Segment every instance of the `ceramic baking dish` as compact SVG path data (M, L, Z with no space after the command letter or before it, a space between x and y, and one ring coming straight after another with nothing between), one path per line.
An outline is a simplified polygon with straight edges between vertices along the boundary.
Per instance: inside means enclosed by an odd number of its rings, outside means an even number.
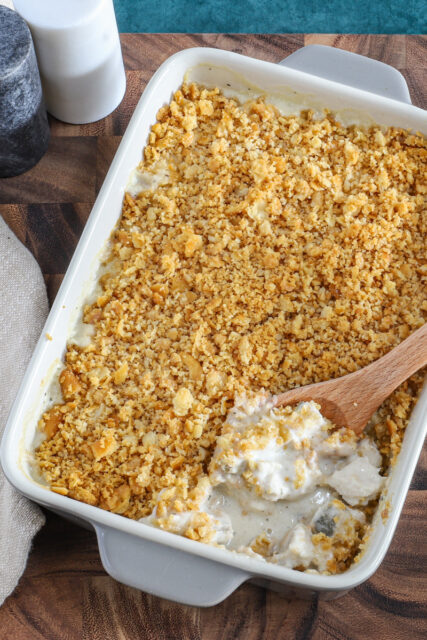
M392 68L380 63L326 47L305 47L285 60L285 67L224 51L205 48L184 50L164 62L149 83L137 106L99 194L35 351L10 415L2 443L1 462L9 481L27 497L72 520L95 529L103 564L107 572L119 581L159 596L187 604L209 606L221 601L243 582L250 579L266 586L292 594L308 596L315 592L328 599L336 597L369 578L380 564L391 541L421 449L427 425L427 388L417 403L406 432L401 452L390 476L382 500L387 501L388 519L381 518L381 504L366 549L360 561L343 574L330 576L303 573L193 541L143 524L51 492L31 477L29 462L38 419L45 405L49 383L64 352L67 339L96 273L102 251L120 214L124 191L129 175L139 162L150 127L155 121L157 109L168 102L189 69L200 69L222 87L234 82L253 91L255 86L272 95L286 94L299 103L338 110L344 115L358 113L365 119L385 125L393 125L427 133L426 113L411 105L407 88L402 76Z

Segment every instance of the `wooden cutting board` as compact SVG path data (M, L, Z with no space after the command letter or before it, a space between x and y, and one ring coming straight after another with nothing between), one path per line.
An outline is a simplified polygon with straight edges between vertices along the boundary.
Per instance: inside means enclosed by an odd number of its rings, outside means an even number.
M371 580L336 601L322 602L315 595L309 600L288 600L273 592L248 584L241 587L223 603L206 610L177 605L123 586L106 575L100 562L94 534L46 512L47 524L35 539L26 570L17 588L0 610L0 640L224 640L337 639L413 640L427 637L427 582L425 578L427 563L427 456L425 450L411 487L397 531L386 559ZM382 35L224 35L131 34L121 36L127 75L127 92L119 108L108 118L90 125L72 126L51 119L52 137L48 152L38 165L22 176L0 180L0 212L18 236L35 255L45 276L51 302L55 295L107 170L135 106L147 82L162 61L180 49L197 46L219 47L276 63L305 44L328 44L372 57L397 67L405 75L414 105L427 108L427 40L426 36Z

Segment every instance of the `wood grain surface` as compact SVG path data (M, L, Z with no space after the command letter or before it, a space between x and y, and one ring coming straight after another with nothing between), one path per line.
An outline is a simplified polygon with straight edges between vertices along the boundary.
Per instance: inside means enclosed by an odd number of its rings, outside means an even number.
M104 572L99 558L95 534L46 512L47 523L35 539L26 570L17 588L0 610L0 640L290 640L294 639L339 640L359 639L391 640L427 638L427 539L426 535L427 455L424 451L410 490L392 545L381 567L369 581L336 601L291 600L251 584L243 585L223 603L208 609L199 609L174 604L117 583ZM0 213L38 260L46 279L50 300L54 298L98 191L134 108L148 80L162 61L178 50L194 46L211 46L231 50L261 59L277 62L305 44L322 43L360 53L393 65L401 71L407 80L413 103L427 108L427 38L423 36L287 35L223 35L132 34L121 36L127 75L127 92L121 104L112 115L97 123L73 126L51 119L52 136L48 152L36 167L22 176L0 180Z

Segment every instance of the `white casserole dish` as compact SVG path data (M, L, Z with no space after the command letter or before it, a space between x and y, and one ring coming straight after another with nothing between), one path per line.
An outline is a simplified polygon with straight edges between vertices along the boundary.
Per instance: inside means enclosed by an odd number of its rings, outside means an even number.
M411 417L397 463L393 469L382 498L390 514L385 521L381 516L381 503L374 520L373 529L362 558L343 574L330 576L303 573L193 541L143 524L52 492L32 479L30 471L30 452L39 417L43 409L48 388L56 367L64 353L67 339L95 275L103 249L120 214L124 190L131 172L140 161L142 150L159 108L170 101L171 95L180 85L187 70L199 65L215 68L215 80L223 75L229 81L231 71L267 93L294 92L309 97L308 102L344 112L360 111L379 124L410 128L427 134L427 118L425 112L411 105L407 88L402 76L391 67L347 53L316 46L306 48L289 57L283 67L220 50L198 48L181 51L164 62L149 83L137 106L99 194L36 348L10 415L2 443L1 463L8 479L21 493L42 505L85 526L92 526L97 534L101 558L106 571L117 580L156 595L186 604L208 606L222 601L242 582L251 579L271 588L302 596L309 596L317 591L324 599L337 597L369 578L379 566L391 541L422 446L427 426L427 388L422 394ZM310 69L316 74L333 76L345 69L346 82L359 83L368 79L372 93L303 72L301 68Z

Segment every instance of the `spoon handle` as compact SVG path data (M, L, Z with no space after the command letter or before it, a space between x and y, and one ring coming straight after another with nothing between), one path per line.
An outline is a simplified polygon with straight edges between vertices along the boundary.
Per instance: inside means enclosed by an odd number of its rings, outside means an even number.
M427 364L427 324L425 324L383 357L361 369L342 377L294 389L278 395L276 399L276 406L284 404L292 404L306 400L314 400L320 404L323 415L328 418L337 426L348 426L358 433L362 431L373 414L382 403L397 387L414 373Z
M349 424L357 433L361 432L370 418L386 398L402 383L418 370L427 364L427 324L425 324L387 354L369 365L341 379L344 384L339 384L340 378L330 391L330 398L343 410L347 417L345 423Z
M357 372L366 382L373 382L378 381L378 394L381 395L379 404L394 391L397 387L414 373L427 364L427 323L426 323L397 346L384 356Z

